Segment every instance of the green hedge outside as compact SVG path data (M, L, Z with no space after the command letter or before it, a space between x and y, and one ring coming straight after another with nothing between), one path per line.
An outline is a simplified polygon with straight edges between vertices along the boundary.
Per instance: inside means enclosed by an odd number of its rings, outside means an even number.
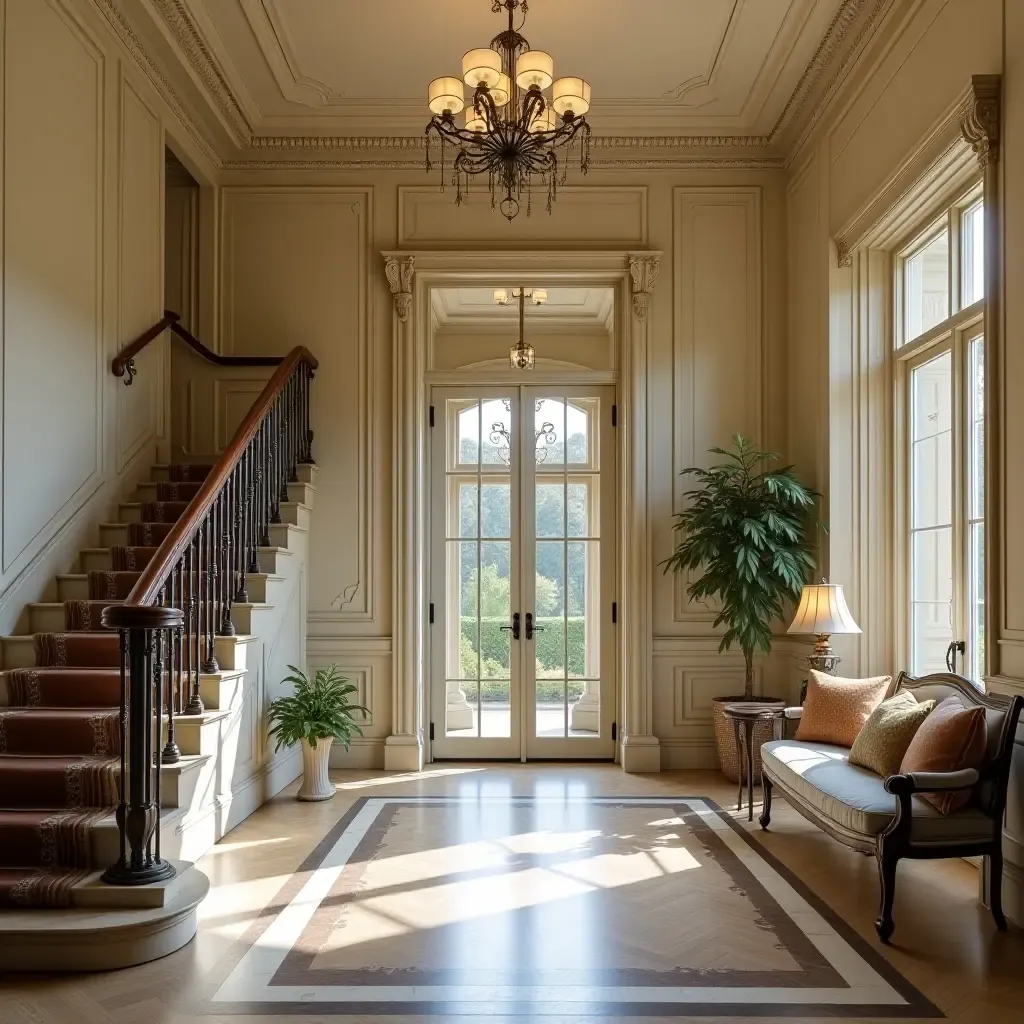
M542 668L552 670L562 670L566 653L563 649L563 622L566 627L564 633L568 659L568 670L570 675L584 675L586 662L585 637L585 620L581 615L564 621L562 617L539 617L536 624L544 629L535 634L537 658ZM508 618L495 618L480 619L480 655L483 661L491 661L505 671L509 671L509 634L501 630L502 626L508 625ZM476 657L476 618L465 617L461 622L462 635L468 646L471 657Z

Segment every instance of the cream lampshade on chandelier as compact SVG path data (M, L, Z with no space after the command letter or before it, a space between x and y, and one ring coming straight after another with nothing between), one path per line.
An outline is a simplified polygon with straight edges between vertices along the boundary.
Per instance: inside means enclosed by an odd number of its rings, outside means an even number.
M524 19L528 11L528 0L491 0L493 13L507 12L508 27L492 39L489 47L469 50L463 56L463 76L435 78L428 86L428 104L433 116L427 127L427 171L431 169L430 151L434 135L440 143L442 190L445 182L445 148L450 144L457 150L452 162L452 182L456 188L456 204L462 205L472 177L486 174L493 208L497 206L510 222L518 213L525 192L529 216L534 184L546 189L548 213L556 196L558 185L565 182L565 170L559 161L559 151L567 147L579 146L582 173L588 170L590 128L584 117L590 107L591 85L579 77L554 78L553 57L544 51L533 49L514 24L517 8ZM464 86L473 91L468 101L464 97ZM461 126L455 118L465 118Z

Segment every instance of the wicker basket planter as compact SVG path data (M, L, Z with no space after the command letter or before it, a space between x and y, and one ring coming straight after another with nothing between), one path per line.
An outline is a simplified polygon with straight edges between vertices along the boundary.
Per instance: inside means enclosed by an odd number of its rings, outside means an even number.
M713 698L713 722L718 755L722 772L728 781L735 782L739 780L739 764L740 754L737 749L735 732L733 724L725 715L724 705L746 702L743 696ZM773 722L769 720L755 722L753 730L753 744L755 749L754 778L755 784L760 783L761 767L760 746L773 738ZM776 705L783 709L788 703L781 699L772 697L756 697L749 702L761 705ZM744 731L741 727L741 743Z

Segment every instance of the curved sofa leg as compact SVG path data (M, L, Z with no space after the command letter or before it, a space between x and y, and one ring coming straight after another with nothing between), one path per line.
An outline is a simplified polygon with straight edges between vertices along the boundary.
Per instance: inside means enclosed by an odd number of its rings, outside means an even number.
M876 852L881 892L879 912L875 922L875 926L880 940L887 945L894 931L892 912L895 891L896 873L899 857L886 850L885 844L881 843Z
M758 819L760 825L763 830L767 830L770 823L772 795L772 784L762 766L762 771L761 776L762 780L763 802L762 811Z

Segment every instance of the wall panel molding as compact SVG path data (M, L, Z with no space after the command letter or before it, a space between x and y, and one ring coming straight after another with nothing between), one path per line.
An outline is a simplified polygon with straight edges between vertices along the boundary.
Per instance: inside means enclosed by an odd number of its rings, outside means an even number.
M538 194L533 217L521 216L509 224L491 206L489 195L478 191L470 193L457 215L453 216L454 199L450 191L442 192L432 185L399 187L399 246L494 245L496 229L500 227L502 244L509 248L530 248L545 242L561 250L593 248L618 250L624 247L646 247L648 243L647 186L562 186L550 215L544 211L545 197Z
M724 186L720 187L675 187L673 193L674 312L673 317L673 381L672 512L678 512L687 483L678 476L685 467L708 464L707 448L728 445L734 433L763 439L765 423L762 292L761 193L760 186ZM694 607L684 591L691 580L678 573L673 576L673 622L709 625L717 613L713 607Z
M104 484L104 335L106 58L95 39L63 3L9 5L5 20L4 220L3 493L2 571L5 584L16 578ZM83 171L55 193L39 186L68 165ZM48 403L36 398L41 363L64 371L49 378ZM36 116L42 108L63 119L40 133ZM65 297L65 307L38 300L53 290ZM35 438L31 448L23 443L27 433ZM82 379L93 380L92 388L82 389Z
M221 340L224 353L284 354L295 345L304 344L321 360L313 394L313 456L345 471L320 475L316 511L312 528L311 621L340 624L373 622L377 614L376 591L377 566L375 491L371 469L376 469L376 381L374 371L372 292L368 258L373 221L372 189L320 186L227 186L223 191L221 234ZM355 583L359 584L351 602L339 602L334 598ZM344 551L331 536L343 521Z

